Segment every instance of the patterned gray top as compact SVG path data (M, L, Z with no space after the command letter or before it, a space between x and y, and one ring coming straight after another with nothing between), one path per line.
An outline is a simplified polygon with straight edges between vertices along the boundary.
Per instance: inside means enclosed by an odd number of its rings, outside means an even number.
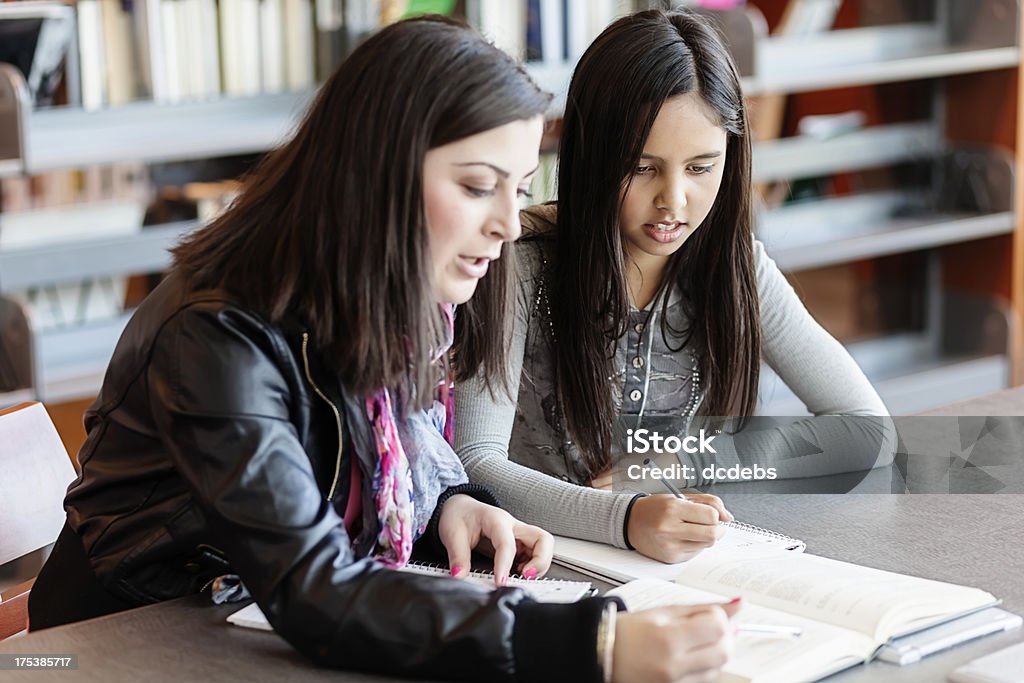
M465 383L456 388L455 446L472 481L489 487L512 515L552 532L625 547L623 526L631 494L592 489L575 447L567 438L559 422L553 379L550 319L545 271L552 267L553 241L539 240L516 244L520 283L508 366L516 402L499 391L495 397L477 380ZM761 310L764 359L815 415L886 415L885 406L847 351L815 322L759 241L755 241L755 258ZM661 302L655 301L644 310L631 310L628 333L618 341L615 362L618 390L616 400L622 414L694 415L703 395L694 349L670 350L661 333ZM673 329L687 328L686 301L672 290L667 311ZM845 471L834 463L816 463L821 471ZM782 462L778 476L798 476ZM816 473L805 468L799 472L806 476Z
M574 444L568 439L559 419L552 362L550 293L548 287L554 244L552 240L522 242L517 247L525 280L534 283L520 292L533 292L532 300L522 301L519 307L529 312L519 385L516 420L513 425L509 450L513 461L577 484L586 484L589 478ZM662 304L659 297L642 310L631 310L627 333L617 341L613 380L614 400L622 415L654 414L693 417L703 396L697 360L691 348L671 349L661 333ZM673 290L666 313L673 329L686 332L688 317L683 298Z

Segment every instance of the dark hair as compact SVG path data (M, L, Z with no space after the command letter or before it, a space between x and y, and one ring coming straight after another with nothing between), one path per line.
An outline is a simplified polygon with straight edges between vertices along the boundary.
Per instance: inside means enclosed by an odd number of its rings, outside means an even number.
M405 388L406 403L425 399L437 384L437 369L430 363L443 335L443 320L434 295L422 191L422 169L427 150L513 122L544 114L550 99L513 60L463 24L441 17L423 17L395 23L369 38L346 59L322 87L292 140L266 157L246 180L239 198L223 215L174 249L175 265L198 287L222 287L276 323L292 317L309 327L313 340L338 371L345 387L360 396L384 388ZM494 280L501 280L507 268L495 268Z
M720 191L704 223L671 258L664 279L685 293L692 317L689 331L673 330L663 315L661 332L671 349L694 343L707 390L700 412L704 415L748 415L754 411L760 362L760 327L752 245L750 143L737 70L718 34L697 14L687 11L650 10L627 16L611 24L586 51L575 70L568 94L559 155L557 231L557 268L553 274L555 349L556 385L567 430L593 475L609 465L612 428L616 415L611 381L616 340L627 332L629 301L618 217L623 189L627 187L659 110L668 97L692 92L700 95L727 133L726 165ZM668 340L680 340L674 348Z

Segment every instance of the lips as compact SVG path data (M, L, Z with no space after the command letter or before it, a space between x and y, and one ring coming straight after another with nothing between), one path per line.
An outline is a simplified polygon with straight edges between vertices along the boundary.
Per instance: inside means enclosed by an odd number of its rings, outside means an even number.
M675 241L681 237L688 224L681 222L660 222L658 223L647 223L642 226L645 234L652 239L661 243L670 243Z
M459 271L467 277L478 279L483 277L486 273L492 259L488 257L459 256L456 261Z

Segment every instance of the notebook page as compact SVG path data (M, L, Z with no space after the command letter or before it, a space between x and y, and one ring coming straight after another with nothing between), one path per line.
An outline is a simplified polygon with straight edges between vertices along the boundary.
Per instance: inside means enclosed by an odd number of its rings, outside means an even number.
M647 557L637 552L618 548L605 544L564 537L555 536L554 558L556 563L616 583L623 583L639 578L655 578L673 582L687 561L673 564L667 564ZM800 553L805 547L805 543L780 534L741 523L722 524L725 532L713 547L703 550L700 555L713 555L723 549L754 550L768 549L772 551L792 549Z
M521 588L538 602L565 603L575 602L590 593L592 587L589 582L554 579L529 579L513 576L508 579L507 586ZM411 563L399 571L450 578L449 568L417 563ZM495 589L495 581L493 572L472 571L466 577L459 579L490 589Z
M256 603L253 603L233 613L227 617L227 622L243 627L269 631L273 630L262 611Z
M507 585L523 589L538 602L559 603L569 603L574 602L588 595L592 587L589 582L560 580L556 579L525 579L511 576ZM410 564L400 570L404 572L435 576L472 583L488 589L495 589L493 573L479 572L471 572L467 577L460 579L451 578L447 569L425 564ZM253 603L230 615L226 620L235 625L263 630L273 630L257 603Z

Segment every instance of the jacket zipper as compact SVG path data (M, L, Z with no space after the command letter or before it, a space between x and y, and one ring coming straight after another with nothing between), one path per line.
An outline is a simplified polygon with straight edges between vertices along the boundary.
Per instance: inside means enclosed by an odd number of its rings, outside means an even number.
M338 446L336 460L336 467L332 483L326 501L331 502L334 496L340 475L342 459L343 443L342 422L340 412L333 402L322 392L312 378L310 371L307 350L309 336L307 332L303 332L302 351L306 378L317 395L328 404L334 415L336 422L338 437Z

